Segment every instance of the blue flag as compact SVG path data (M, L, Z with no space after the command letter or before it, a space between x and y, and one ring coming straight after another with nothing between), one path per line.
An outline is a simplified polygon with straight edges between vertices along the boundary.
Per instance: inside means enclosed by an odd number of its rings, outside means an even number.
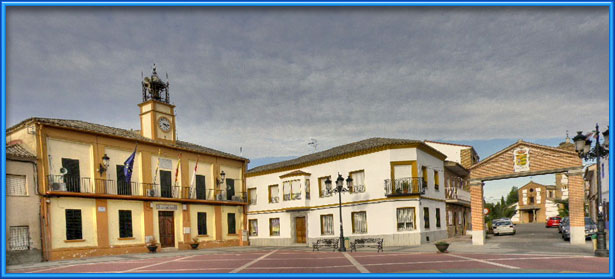
M126 182L129 183L131 182L131 178L134 162L135 157L136 153L136 145L134 151L128 158L124 163L124 173Z

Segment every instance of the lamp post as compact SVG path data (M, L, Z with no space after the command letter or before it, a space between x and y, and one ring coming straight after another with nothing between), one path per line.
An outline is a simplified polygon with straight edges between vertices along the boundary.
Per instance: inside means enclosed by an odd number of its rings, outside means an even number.
M106 152L102 158L102 163L99 164L99 168L98 171L101 176L102 176L104 172L106 172L110 164L110 158L107 156Z
M603 144L600 144L600 133L598 124L596 124L596 128L594 132L595 136L595 143L593 151L591 148L591 137L583 135L581 130L573 139L575 143L575 148L580 158L587 160L596 159L596 175L597 191L598 217L597 248L595 252L595 256L604 257L608 257L609 253L606 247L605 223L603 211L602 200L601 177L601 166L600 161L601 157L606 157L609 153L609 129L602 133L604 140Z
M342 176L338 172L338 177L336 181L336 187L332 189L331 181L328 177L325 183L326 189L328 193L338 193L339 197L339 206L340 228L340 245L339 252L346 252L346 250L343 232L342 212L342 208L341 197L342 192L347 192L350 187L354 186L352 185L353 179L349 176L346 180L347 186L348 188L344 188L343 185L344 180Z

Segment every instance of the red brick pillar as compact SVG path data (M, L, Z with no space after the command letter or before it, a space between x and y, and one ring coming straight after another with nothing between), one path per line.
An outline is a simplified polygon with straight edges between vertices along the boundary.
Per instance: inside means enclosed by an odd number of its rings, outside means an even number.
M585 191L584 193L583 168L568 171L569 207L570 229L570 243L574 245L585 245L585 238L584 205L584 199Z
M483 200L483 182L479 180L470 181L471 207L472 235L472 241L473 245L484 245L485 237L485 230L483 212L484 205Z

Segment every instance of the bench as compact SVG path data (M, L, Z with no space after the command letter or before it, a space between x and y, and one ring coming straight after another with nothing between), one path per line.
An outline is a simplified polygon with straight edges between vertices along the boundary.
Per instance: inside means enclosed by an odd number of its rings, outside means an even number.
M376 248L377 248L377 252L383 251L383 238L365 238L361 239L356 239L352 242L350 244L351 252L355 251L356 253L357 248L363 247Z
M336 238L332 239L320 239L315 242L313 242L313 251L319 251L319 248L322 247L326 247L333 248L333 251L337 250L339 245L339 238Z

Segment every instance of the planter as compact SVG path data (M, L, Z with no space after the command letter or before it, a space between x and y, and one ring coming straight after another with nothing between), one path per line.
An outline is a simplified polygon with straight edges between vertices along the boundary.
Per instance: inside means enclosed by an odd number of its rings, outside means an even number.
M449 246L449 244L447 243L436 243L435 245L438 250L442 253L446 253L446 251Z
M158 247L157 245L151 246L148 245L147 247L151 254L152 253L156 253L157 247Z
M199 244L200 243L192 243L190 244L191 248L196 250L198 248Z

